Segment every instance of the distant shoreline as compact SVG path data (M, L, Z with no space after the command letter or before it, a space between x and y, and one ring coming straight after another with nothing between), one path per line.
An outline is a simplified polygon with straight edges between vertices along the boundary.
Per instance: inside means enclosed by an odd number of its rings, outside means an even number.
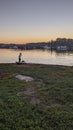
M38 49L45 49L49 50L53 51L51 50L62 51L73 51L73 39L62 38L58 38L54 41L52 41L52 40L47 42L43 42L31 43L23 44L25 43L21 44L15 44L17 43L13 44L10 44L0 43L0 48L4 48L7 49L5 48L10 49L20 49L25 50Z

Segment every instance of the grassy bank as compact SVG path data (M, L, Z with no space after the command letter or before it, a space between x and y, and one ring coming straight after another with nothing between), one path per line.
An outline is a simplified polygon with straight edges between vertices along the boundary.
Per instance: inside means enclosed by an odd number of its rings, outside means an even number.
M0 130L73 130L73 67L58 66L46 65L41 65L27 64L23 65L9 64L0 64ZM19 80L15 78L16 73L17 74L21 74L33 77L34 80L28 82Z

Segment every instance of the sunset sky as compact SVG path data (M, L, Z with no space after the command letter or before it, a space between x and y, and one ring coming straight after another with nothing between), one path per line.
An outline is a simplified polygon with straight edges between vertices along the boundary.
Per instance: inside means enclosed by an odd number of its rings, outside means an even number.
M0 0L0 43L25 43L34 42L38 42L54 40L59 37L61 38L65 37L66 38L73 38L73 0Z

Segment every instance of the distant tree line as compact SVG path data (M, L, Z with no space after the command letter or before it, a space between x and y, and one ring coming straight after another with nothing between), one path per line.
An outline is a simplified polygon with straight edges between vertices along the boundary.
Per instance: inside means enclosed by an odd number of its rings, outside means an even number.
M57 39L53 41L54 40L52 40L48 42L42 42L34 43L20 44L8 44L0 43L0 48L14 49L21 49L25 50L38 49L48 49L52 51L52 50L61 51L59 50L73 51L73 39L61 38L57 38Z

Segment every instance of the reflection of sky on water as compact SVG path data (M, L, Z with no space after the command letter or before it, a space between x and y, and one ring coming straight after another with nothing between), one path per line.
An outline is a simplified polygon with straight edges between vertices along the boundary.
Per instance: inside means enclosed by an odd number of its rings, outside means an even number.
M22 60L24 60L28 63L34 63L49 64L54 64L72 66L73 64L73 54L72 52L68 53L58 53L54 51L50 52L52 51L44 50L23 50L25 51L17 50L4 49L0 49L0 63L16 63L14 62L18 61L18 56L21 51L22 55Z

